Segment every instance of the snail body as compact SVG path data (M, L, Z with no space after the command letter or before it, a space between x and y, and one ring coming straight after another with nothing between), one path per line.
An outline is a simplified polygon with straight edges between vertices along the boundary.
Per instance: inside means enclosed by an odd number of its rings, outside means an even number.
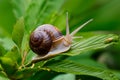
M57 28L52 25L48 24L45 24L38 27L31 33L30 37L30 41L29 43L30 47L34 53L36 53L38 56L33 59L33 62L37 62L38 61L47 59L57 55L61 53L65 52L69 50L71 46L73 37L78 31L88 23L92 21L92 19L91 19L79 27L70 34L69 31L68 18L67 16L66 24L67 22L66 27L66 34L65 36L63 35L62 34Z

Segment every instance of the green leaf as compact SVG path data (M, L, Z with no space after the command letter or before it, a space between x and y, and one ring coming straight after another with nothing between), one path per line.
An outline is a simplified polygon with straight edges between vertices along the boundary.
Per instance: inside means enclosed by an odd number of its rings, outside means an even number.
M27 34L26 33L23 37L21 48L22 50L28 52L29 50L29 35Z
M68 60L64 60L62 61L58 61L54 62L56 61L50 62L44 66L48 68L51 70L58 72L62 72L75 74L80 75L88 75L97 77L102 79L111 80L119 80L111 71L103 69L100 69L95 67L87 66L79 64L76 63Z
M20 49L21 45L24 33L24 20L22 16L16 23L14 26L14 28L12 34L12 38L13 40Z
M77 55L83 52L84 51L93 50L97 49L104 48L112 44L113 43L115 43L119 41L119 37L116 35L111 34L107 34L105 35L97 35L84 40L81 40L73 43L70 50L64 54L62 55L68 55L72 56Z
M107 69L107 67L105 65L101 64L90 58L83 57L83 59L81 55L82 55L82 54L79 55L67 58L70 60L72 60L72 61L77 63L80 64L88 66L90 66L103 69ZM88 53L84 54L83 52L83 55L90 54Z
M21 54L24 61L23 60L23 64L26 60L30 61L25 57L27 57L30 50L29 45L29 35L27 34L26 33L23 37L21 48L21 50L20 54Z
M0 56L3 56L6 52L6 51L2 45L0 45Z
M55 72L51 72L44 70L36 70L38 71L33 74L35 75L30 76L28 80L34 80L32 79L37 80L52 80L55 76L59 74L60 73ZM46 78L46 76L47 76L47 77Z
M0 71L4 70L3 69L0 63Z
M120 72L118 71L113 71L116 76L120 79Z
M0 74L0 80L9 80L5 74L5 73L1 71Z
M56 12L58 12L62 6L64 2L64 0L58 1L60 0L32 0L30 5L28 9L27 10L27 14L25 16L26 30L29 32L39 25L46 23L50 23L53 19L52 15L53 16L55 16Z
M41 10L42 6L42 4L46 1L44 0L35 0L37 1L33 0L32 0L30 5L27 10L27 14L25 16L25 23L27 31L29 31L32 27L36 27L34 26L36 21L39 14L39 10Z
M13 12L16 18L18 19L25 14L26 10L27 9L29 4L31 1L32 0L12 0L11 3L13 7Z
M75 75L73 74L61 74L52 79L53 80L76 80L75 77Z
M32 59L37 55L31 51L33 50L30 50L26 57L25 63L27 64L28 63L32 61Z
M12 30L13 28L13 24L15 24L16 19L15 19L12 8L12 5L10 4L11 0L0 0L0 36L1 36L5 37L3 36L7 37L11 37Z
M4 57L7 57L13 60L14 62L19 63L21 62L21 57L20 52L19 52L17 47L14 46L13 48L4 55Z
M16 71L17 71L18 66L15 61L14 62L11 58L5 57L0 57L0 63L2 67L7 74L9 77L9 75L13 75L15 72Z
M11 49L14 45L14 43L12 39L7 37L3 38L0 38L0 42L1 46L2 46L7 50L11 50Z
M100 49L103 48L104 48L114 43L117 43L119 41L119 37L117 35L111 34L105 34L107 35L103 34L105 35L98 35L91 37L87 39L85 39L78 41L78 40L73 43L70 50L66 51L68 52L61 53L61 55L74 56L87 51ZM33 53L35 52L30 51L28 55L27 56L26 61L29 62L27 61L32 61L32 59L37 55Z

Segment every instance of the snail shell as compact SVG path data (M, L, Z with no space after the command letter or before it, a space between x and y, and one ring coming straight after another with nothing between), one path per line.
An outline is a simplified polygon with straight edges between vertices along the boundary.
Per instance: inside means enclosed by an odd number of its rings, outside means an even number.
M53 26L49 24L45 24L40 26L31 34L30 39L30 47L33 51L34 52L37 54L41 56L46 56L44 55L48 54L49 51L53 49L52 48L56 46L55 44L54 46L55 42L59 43L59 40L60 42L63 38L63 35L62 34L58 29Z
M67 19L66 34L65 36L63 35L62 34L57 28L52 25L48 24L45 24L38 27L31 33L30 38L29 44L31 49L32 49L32 51L38 55L38 56L33 59L33 62L37 62L41 60L44 60L57 55L64 52L68 51L70 49L73 37L78 31L88 23L93 20L91 19L79 27L70 34L69 33L68 17Z

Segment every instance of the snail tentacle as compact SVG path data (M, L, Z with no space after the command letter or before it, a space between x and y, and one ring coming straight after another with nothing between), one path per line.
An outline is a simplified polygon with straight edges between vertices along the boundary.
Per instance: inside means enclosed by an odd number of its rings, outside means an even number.
M70 35L73 36L81 29L90 22L94 20L92 19L89 20L83 24L73 31Z

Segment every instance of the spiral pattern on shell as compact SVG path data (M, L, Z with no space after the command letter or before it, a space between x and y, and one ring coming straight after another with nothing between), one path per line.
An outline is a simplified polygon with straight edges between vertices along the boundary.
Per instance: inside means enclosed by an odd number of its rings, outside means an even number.
M49 24L45 24L43 25L42 25L37 28L32 32L30 36L30 40L29 44L31 49L32 49L32 51L41 56L45 56L50 50L52 46L53 42L54 41L62 37L62 33L57 29L53 26Z

